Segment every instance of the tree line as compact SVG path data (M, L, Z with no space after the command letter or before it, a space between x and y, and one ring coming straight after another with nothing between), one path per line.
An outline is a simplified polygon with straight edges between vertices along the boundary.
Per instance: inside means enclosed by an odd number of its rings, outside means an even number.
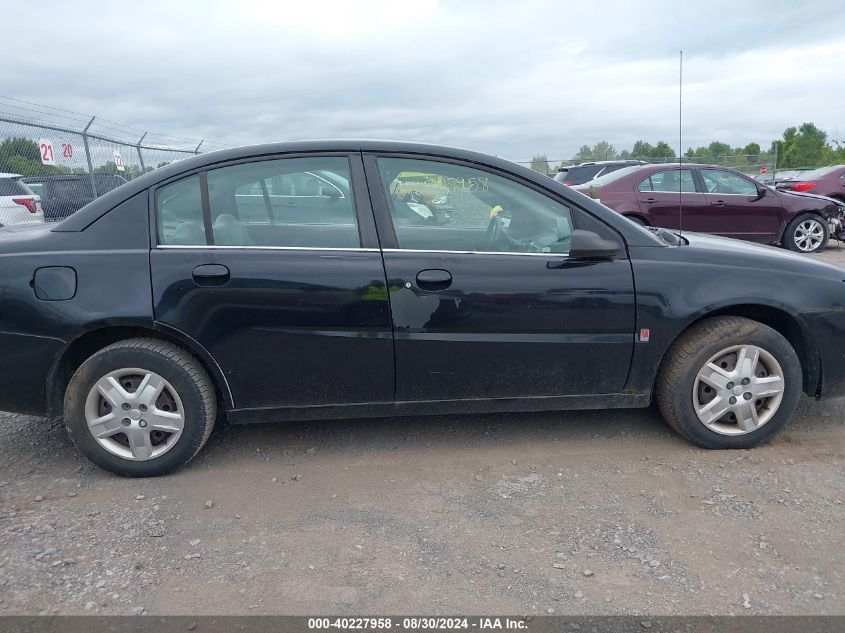
M684 159L693 162L714 163L736 167L765 165L774 166L776 156L778 169L804 169L845 163L845 144L838 140L829 138L828 134L811 122L796 127L787 127L780 139L773 140L766 151L757 143L753 142L741 147L733 147L727 143L716 140L705 146L689 147L683 155ZM663 140L653 144L639 139L630 150L617 151L608 141L602 140L592 146L583 145L573 157L560 163L561 167L582 162L600 160L623 160L634 159L652 162L669 162L678 159L675 150ZM546 154L536 154L531 161L531 168L546 174L551 167Z

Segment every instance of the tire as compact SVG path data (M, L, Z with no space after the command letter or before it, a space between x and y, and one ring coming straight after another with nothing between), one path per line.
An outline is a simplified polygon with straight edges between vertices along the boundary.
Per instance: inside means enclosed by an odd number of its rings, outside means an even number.
M764 324L742 317L719 317L704 320L692 326L670 346L659 369L655 387L655 400L662 415L669 425L681 435L698 446L709 449L747 449L768 441L780 431L793 414L801 396L803 377L801 365L795 350L781 334ZM734 377L739 379L729 391L711 387L709 380L725 380L723 373L733 373L730 358L738 359L743 348L747 350L746 358L753 359L753 349L759 350L759 359L754 374L741 371ZM779 373L782 379L780 396L746 398L745 393L763 393L774 390L777 384L775 377ZM717 415L731 398L739 404L730 407L724 416L706 423L696 410L697 405L703 418ZM742 386L749 375L755 376L749 386ZM725 396L711 408L707 397L716 400ZM727 387L734 383L731 377L722 386ZM756 413L749 418L749 407L754 407ZM704 381L699 373L711 375ZM761 423L753 429L753 419ZM743 367L749 367L752 360L747 360ZM717 363L715 372L709 368ZM724 351L739 348L724 355Z
M640 226L649 226L648 224L642 217L634 215L625 215L626 218L631 221Z
M799 216L792 220L785 230L781 242L787 249L802 253L815 253L823 251L826 247L829 239L829 230L827 224L823 218L815 214L807 213ZM812 238L808 233L811 229L813 236L818 232L821 241ZM803 239L798 236L804 235Z
M64 419L66 428L75 446L90 460L105 470L127 477L146 477L163 475L182 467L194 457L205 444L213 429L217 411L214 386L206 371L192 355L179 346L156 339L137 338L117 342L95 353L78 368L69 382L64 399ZM97 429L101 438L95 438L93 429Z

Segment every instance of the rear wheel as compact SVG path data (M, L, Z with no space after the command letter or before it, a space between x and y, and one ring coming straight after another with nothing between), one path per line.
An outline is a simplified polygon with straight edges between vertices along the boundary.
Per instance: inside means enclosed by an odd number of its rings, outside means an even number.
M826 222L819 216L812 214L805 214L794 219L785 230L782 242L788 249L799 252L808 253L820 252L826 248L829 237L829 232Z
M86 457L106 470L125 476L153 476L165 474L182 466L192 459L205 443L214 425L216 405L212 383L206 372L188 352L176 345L153 339L131 339L110 345L87 359L73 375L66 391L64 404L65 424L73 442Z
M792 415L800 397L802 381L801 366L795 351L787 340L772 328L752 320L738 317L724 317L705 320L691 327L669 349L659 371L655 387L655 399L664 418L679 433L694 443L705 448L749 448L769 440L780 431Z

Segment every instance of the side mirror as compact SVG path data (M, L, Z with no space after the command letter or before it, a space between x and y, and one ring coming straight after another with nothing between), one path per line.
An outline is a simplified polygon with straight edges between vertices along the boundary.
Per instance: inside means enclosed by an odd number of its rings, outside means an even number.
M767 194L767 188L763 186L757 185L757 190L758 194L756 198L758 200L766 196Z
M593 232L584 230L574 229L572 233L570 246L569 257L573 259L610 259L616 256L619 252L620 246L617 242L606 239Z

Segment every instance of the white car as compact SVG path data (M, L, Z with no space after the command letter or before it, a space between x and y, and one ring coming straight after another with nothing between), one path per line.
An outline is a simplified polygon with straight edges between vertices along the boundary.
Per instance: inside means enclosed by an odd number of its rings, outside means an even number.
M0 173L0 226L27 223L44 223L44 217L40 199L27 185L20 181L21 175L8 173Z

